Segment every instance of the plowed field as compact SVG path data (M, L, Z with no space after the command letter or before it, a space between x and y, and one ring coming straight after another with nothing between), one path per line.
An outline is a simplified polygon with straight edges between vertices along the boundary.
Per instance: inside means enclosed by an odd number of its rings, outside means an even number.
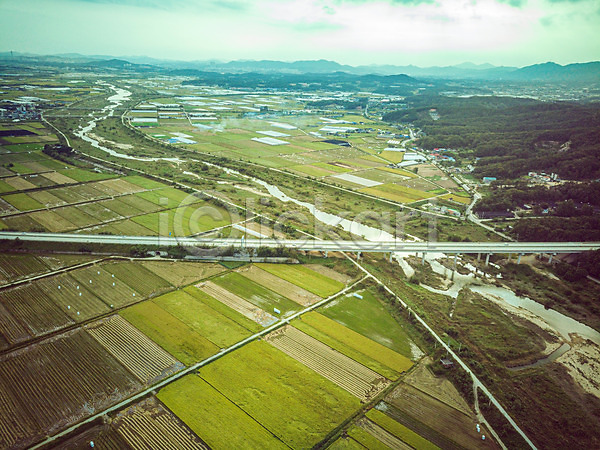
M83 330L77 330L5 355L0 359L0 448L25 447L39 439L116 402L140 389L141 385L121 364Z
M115 315L105 320L90 325L87 330L101 345L143 383L150 383L155 382L183 368L184 366L120 316Z

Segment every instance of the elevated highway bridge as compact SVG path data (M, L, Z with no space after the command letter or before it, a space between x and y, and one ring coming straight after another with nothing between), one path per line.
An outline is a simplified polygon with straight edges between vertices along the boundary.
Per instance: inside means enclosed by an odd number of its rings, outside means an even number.
M2 231L0 235L1 240L17 240L35 242L78 243L83 244L108 244L166 246L183 246L203 248L231 247L239 249L274 248L283 248L307 251L340 251L358 253L367 252L390 253L415 253L474 254L484 255L499 254L546 254L550 255L576 253L600 249L600 242L425 242L410 242L398 240L380 241L352 240L283 239L248 239L226 238L186 237L96 235L80 234L12 232Z

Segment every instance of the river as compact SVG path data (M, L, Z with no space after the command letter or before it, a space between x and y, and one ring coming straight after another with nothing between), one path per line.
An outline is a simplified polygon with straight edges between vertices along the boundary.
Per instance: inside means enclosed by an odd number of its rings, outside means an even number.
M96 126L97 122L113 116L115 109L119 106L131 96L131 92L125 89L115 87L114 85L102 82L101 84L115 91L115 94L106 99L111 103L104 107L100 112L103 116L96 118L91 113L92 119L84 126L79 125L79 129L72 132L77 136L89 143L94 147L107 153L112 156L124 159L141 161L146 162L162 161L177 162L184 162L177 158L164 158L138 157L118 152L114 150L101 145L99 141L89 136L89 134Z
M523 308L544 320L547 324L558 332L566 340L570 340L569 333L575 333L600 345L600 333L590 327L552 309L547 309L542 305L526 297L519 297L510 290L505 288L488 285L471 285L475 280L474 274L462 275L457 272L454 275L454 283L446 292L426 286L429 290L456 298L462 288L467 286L475 292L492 295L515 307ZM335 227L339 226L346 231L370 241L395 240L395 236L383 230L356 222L337 215L325 212L312 203L296 199L286 194L277 186L268 183L263 180L245 175L235 170L210 163L203 163L220 169L225 172L247 179L265 188L270 195L285 203L291 202L306 209L317 220L327 225ZM102 113L107 113L102 117L91 120L86 127L81 127L75 134L99 149L119 158L143 161L156 161L161 160L177 162L182 162L177 158L142 158L120 153L102 146L97 141L87 135L96 125L97 121L112 116L116 107L121 105L131 95L130 91L105 84L116 93L107 99L112 103L103 108ZM436 260L447 255L443 254L427 254L427 260L435 272L446 275L448 270ZM404 253L395 253L396 259L405 263L400 265L406 272L411 267L401 259L408 255Z

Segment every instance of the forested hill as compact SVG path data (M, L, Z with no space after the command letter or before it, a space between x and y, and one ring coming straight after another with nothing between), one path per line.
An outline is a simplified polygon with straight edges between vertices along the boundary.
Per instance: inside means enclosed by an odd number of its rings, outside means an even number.
M583 105L563 102L543 102L535 100L505 97L482 97L460 98L437 96L412 96L409 110L393 112L384 116L384 120L391 122L413 123L426 134L417 142L421 147L429 149L439 147L474 150L477 157L481 158L476 165L475 176L495 176L500 179L516 178L531 171L558 173L561 178L579 180L600 179L600 105L594 104ZM430 112L434 107L437 111L438 120L434 120Z

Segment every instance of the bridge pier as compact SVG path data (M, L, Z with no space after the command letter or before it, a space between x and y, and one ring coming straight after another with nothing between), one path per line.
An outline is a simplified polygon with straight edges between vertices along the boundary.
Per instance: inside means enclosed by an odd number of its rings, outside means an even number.
M508 253L508 262L510 262L512 257L512 253Z
M480 261L481 259L481 253L477 253L477 261Z
M518 255L517 264L520 264L521 260L521 258L523 255L523 253L519 253Z
M548 261L551 265L553 257L553 256L557 254L554 253L550 253L549 257L549 261Z
M392 258L393 256L393 252L390 252L389 259L390 264L392 262L393 262Z
M421 264L424 265L425 263L425 258L426 254L424 251L422 255Z
M489 253L486 255L485 264L487 267L489 264L490 253Z
M360 260L361 256L361 252L359 252L361 251L357 252L357 260Z
M324 257L327 258L328 256L328 252L326 249L324 252Z

